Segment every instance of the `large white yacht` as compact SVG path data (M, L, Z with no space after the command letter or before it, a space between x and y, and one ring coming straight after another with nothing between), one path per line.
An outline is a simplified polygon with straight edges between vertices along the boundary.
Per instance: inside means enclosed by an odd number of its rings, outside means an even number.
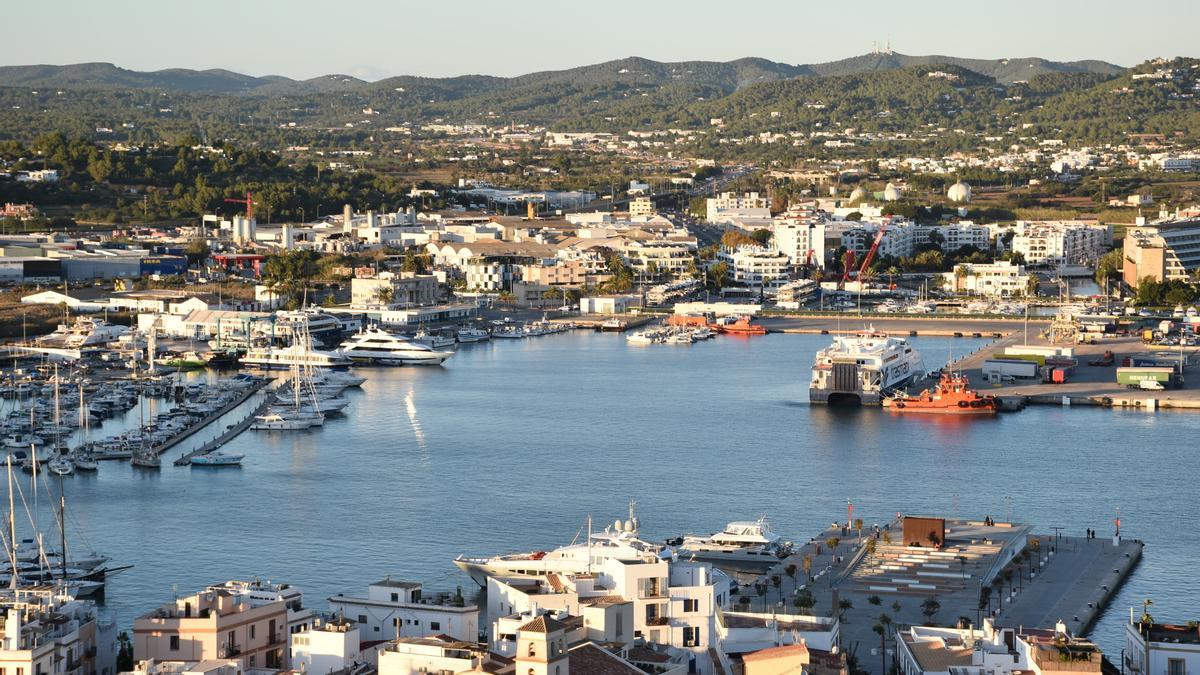
M357 363L372 365L439 365L455 353L451 351L440 351L383 330L375 326L362 329L341 343L339 353Z
M867 329L852 336L836 336L833 344L817 352L812 369L810 388L810 402L819 403L861 405L880 405L884 397L924 376L925 372L921 355L903 338L890 337L885 333Z
M730 522L722 531L706 536L687 535L675 542L681 559L690 559L741 570L764 570L773 566L791 551L791 542L784 542L779 535L770 531L764 518L753 521Z
M608 559L635 561L660 559L672 555L669 548L638 539L638 521L632 516L623 522L618 519L612 526L599 533L588 532L585 542L574 541L570 544L548 551L534 551L485 557L459 556L452 562L481 586L486 587L488 577L543 576L550 574L578 574L587 572L591 566Z
M73 349L112 342L129 333L129 328L125 326L114 325L102 320L89 317L78 317L70 325L60 324L54 332L37 338L37 342L43 346L58 347Z
M297 366L332 368L337 368L349 366L351 361L347 356L337 351L320 351L303 344L295 344L285 347L257 347L248 349L245 355L241 357L241 364L269 369Z

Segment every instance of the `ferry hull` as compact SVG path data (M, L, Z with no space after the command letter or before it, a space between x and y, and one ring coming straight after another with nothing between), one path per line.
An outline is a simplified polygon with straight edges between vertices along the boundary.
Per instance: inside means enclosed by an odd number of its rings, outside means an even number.
M809 388L809 398L811 403L831 405L868 406L881 406L884 399L896 391L906 388L918 379L918 375L914 374L879 391L847 390Z

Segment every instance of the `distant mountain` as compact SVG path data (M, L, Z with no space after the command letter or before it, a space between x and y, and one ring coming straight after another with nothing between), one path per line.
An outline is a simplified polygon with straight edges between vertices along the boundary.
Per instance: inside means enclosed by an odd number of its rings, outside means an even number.
M911 56L888 52L877 52L831 62L806 65L791 65L758 58L745 58L727 62L698 61L667 63L633 57L558 71L537 72L510 78L474 75L446 78L398 76L371 83L349 76L332 74L301 81L278 76L256 77L219 69L207 70L171 69L147 72L124 69L109 63L88 63L58 66L50 65L0 66L0 86L22 86L85 89L157 89L178 92L275 95L403 88L426 92L445 100L504 90L520 90L536 87L565 86L577 88L612 85L634 88L675 84L714 89L729 93L757 83L784 80L806 75L822 77L850 75L906 68L918 65L945 64L958 66L1007 84L1047 73L1092 73L1115 76L1125 69L1102 61L1057 62L1039 58L983 60L943 56Z

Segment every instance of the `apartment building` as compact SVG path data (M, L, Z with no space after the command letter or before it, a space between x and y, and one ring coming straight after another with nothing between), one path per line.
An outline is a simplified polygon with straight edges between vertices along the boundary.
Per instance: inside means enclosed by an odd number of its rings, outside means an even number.
M445 635L468 643L479 639L479 608L461 596L447 593L425 594L421 583L386 578L368 586L366 597L338 595L328 598L331 609L356 622L363 640L390 640L399 637L425 637Z
M777 250L788 257L791 264L797 267L808 264L820 268L824 268L826 247L826 223L818 217L795 217L790 215L775 219L772 228L772 243Z
M290 657L288 653L289 635L307 627L312 621L311 613L303 605L302 592L288 585L263 582L228 581L222 584L211 586L195 594L179 598L135 619L133 626L134 657L139 660L176 661L203 661L213 659L236 660L243 669L281 670L288 668Z
M432 275L420 275L409 272L381 272L378 276L371 278L355 278L351 280L351 304L355 307L385 306L404 307L431 305L437 303L439 285L436 277Z
M1011 245L1013 252L1021 254L1028 265L1091 265L1106 251L1112 240L1110 227L1083 221L1017 221Z
M1182 625L1135 621L1132 608L1129 621L1125 628L1125 642L1123 670L1131 675L1190 675L1200 672L1200 632L1195 621Z
M741 194L726 192L706 200L706 220L711 223L724 223L738 219L764 219L769 220L771 216L768 201L757 192L750 192Z
M1025 271L1024 266L1015 264L1009 261L998 261L986 264L963 263L956 265L952 272L943 273L944 287L957 293L993 297L1008 297L1022 294L1027 289L1029 276Z
M788 282L792 269L791 259L784 253L762 247L743 245L734 250L723 250L718 255L718 259L729 266L728 278L738 284L754 287L778 287Z
M1158 281L1187 280L1200 269L1200 217L1164 219L1151 224L1127 228L1124 244L1124 256L1123 279L1129 286L1136 286L1141 278L1150 277Z
M0 626L0 670L17 675L116 675L116 624L111 618L99 616L94 603L74 598L50 586L10 589L0 594L0 611L4 614Z
M902 675L928 675L950 673L957 675L1045 675L1062 672L1100 674L1103 655L1097 646L1088 640L1069 633L1061 621L1052 629L1017 627L997 627L991 618L985 618L983 627L962 629L915 626L896 632L896 662Z

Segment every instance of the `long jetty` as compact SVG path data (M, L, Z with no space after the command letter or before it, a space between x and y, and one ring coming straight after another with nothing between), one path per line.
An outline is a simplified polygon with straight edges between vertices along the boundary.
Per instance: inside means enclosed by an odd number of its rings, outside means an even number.
M212 452L242 433L251 425L256 417L264 413L273 402L273 397L269 394L263 402L244 418L231 425L220 435L191 452L182 455L173 462L175 466L182 466L190 464L192 458Z
M229 403L190 426L168 440L151 449L154 453L160 456L171 448L202 430L243 403L256 393L269 384L271 380L264 378L248 388L240 395Z

